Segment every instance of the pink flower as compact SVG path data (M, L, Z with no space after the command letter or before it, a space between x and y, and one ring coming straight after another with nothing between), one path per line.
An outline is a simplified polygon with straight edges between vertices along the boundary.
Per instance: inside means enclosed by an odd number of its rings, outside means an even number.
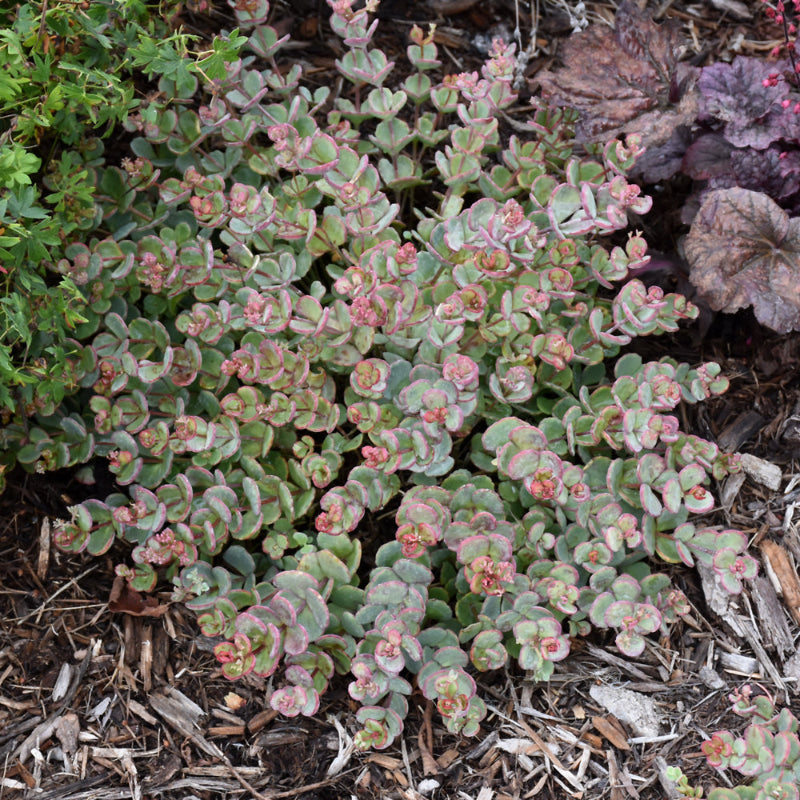
M362 455L365 459L365 465L371 468L376 469L387 462L389 458L389 451L383 447L364 446L362 449Z
M468 567L468 571L473 573L470 583L470 589L474 594L499 595L505 593L505 587L501 584L513 582L516 572L514 565L509 562L503 562L495 563L490 556L478 556Z
M701 750L706 757L709 766L716 768L721 768L733 753L731 741L732 737L728 731L721 731L716 733L708 740L701 744Z

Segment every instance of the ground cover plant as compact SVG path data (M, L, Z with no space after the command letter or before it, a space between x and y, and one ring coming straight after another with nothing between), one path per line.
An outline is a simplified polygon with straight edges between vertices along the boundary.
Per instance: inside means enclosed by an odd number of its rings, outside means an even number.
M23 2L0 10L0 316L0 406L6 419L14 410L26 414L53 407L72 388L66 364L76 353L70 342L75 324L81 323L85 297L70 278L45 269L63 257L66 245L102 227L104 186L97 184L98 171L106 164L106 139L136 105L136 63L157 57L164 39L185 49L190 37L171 33L171 18L176 10L167 2L158 16L137 0L105 0L85 4L59 0L48 3Z
M567 40L562 68L538 75L548 100L580 110L578 133L580 141L600 141L608 136L637 131L648 151L635 168L636 176L653 185L682 173L693 179L695 187L682 211L682 221L692 225L684 245L691 280L714 309L732 312L751 305L759 322L781 333L800 329L797 216L800 209L800 151L797 146L798 114L800 110L797 64L794 52L796 29L790 18L796 4L780 2L766 11L780 24L787 43L768 59L738 55L730 63L718 62L699 69L680 60L683 43L675 25L658 25L632 2L621 3L614 29L600 24ZM602 101L597 102L597 83L601 86Z
M431 32L414 28L407 53L412 73L389 89L393 63L373 44L375 3L331 2L333 29L345 43L336 67L351 91L307 88L299 64L283 70L277 59L285 42L267 22L270 6L264 0L235 6L238 28L223 33L199 61L183 54L176 39L140 62L161 90L126 119L134 153L118 167L97 165L103 223L67 247L57 266L86 299L65 362L67 397L43 401L29 419L17 410L1 434L6 459L40 471L106 460L120 491L81 504L55 534L61 548L100 556L120 541L132 549L116 572L136 591L149 592L161 577L197 615L203 633L221 638L214 651L225 675L270 677L270 704L285 715L312 715L335 672L349 676L349 694L359 703L357 745L386 748L401 732L413 684L437 706L449 731L473 735L486 711L473 674L515 662L537 680L547 680L576 637L602 630L631 658L689 610L686 598L651 564L705 562L731 594L757 571L742 532L705 527L697 516L714 508L710 483L738 469L736 458L681 430L674 409L726 390L718 365L647 361L623 350L633 338L670 331L697 314L691 302L627 276L647 263L646 243L634 232L623 246L605 246L603 237L628 228L627 212L646 213L651 201L625 177L642 151L637 137L578 147L574 113L537 104L525 136L501 132L500 113L516 101L514 45L497 40L483 70L434 81L427 74L440 63Z
M709 764L719 770L731 769L752 780L750 784L732 788L715 786L708 795L708 800L796 800L800 795L798 780L800 776L800 741L797 734L800 723L788 707L777 712L774 699L766 693L756 695L748 684L729 696L737 715L752 720L743 733L737 736L726 730L716 732L701 746ZM702 787L693 787L679 769L672 769L671 774L683 796L702 799L704 793Z

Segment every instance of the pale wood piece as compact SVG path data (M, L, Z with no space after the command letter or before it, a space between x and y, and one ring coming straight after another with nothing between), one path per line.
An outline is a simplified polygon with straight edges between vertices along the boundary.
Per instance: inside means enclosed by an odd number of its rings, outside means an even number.
M750 593L756 607L760 630L767 646L774 648L782 659L785 655L794 651L793 637L786 618L786 612L772 584L766 577L758 576L751 582Z

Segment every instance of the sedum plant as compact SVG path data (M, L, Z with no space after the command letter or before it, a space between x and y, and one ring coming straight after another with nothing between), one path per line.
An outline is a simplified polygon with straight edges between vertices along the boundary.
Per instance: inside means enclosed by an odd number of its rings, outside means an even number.
M627 656L642 653L648 634L664 631L689 609L686 599L650 562L710 564L733 594L756 572L741 532L704 527L695 517L714 508L710 482L738 469L735 458L680 430L675 407L726 390L718 365L651 362L621 350L636 337L671 331L697 311L685 298L627 279L628 270L647 263L646 244L637 233L608 249L601 237L626 228L628 209L644 214L651 203L624 176L639 154L635 140L581 150L574 145L574 114L537 105L523 135L501 136L499 118L514 102L514 47L497 40L483 70L434 81L428 73L440 66L432 34L414 28L408 50L411 74L392 89L386 84L394 65L373 45L375 1L357 11L348 0L330 0L332 28L346 46L335 66L351 89L338 95L304 86L300 65L282 68L278 60L284 41L267 22L267 1L234 5L240 28L217 41L199 86L181 79L180 59L158 95L127 120L134 156L103 172L106 235L71 245L57 268L85 292L87 320L74 331L79 354L66 365L79 393L40 409L32 424L10 423L2 442L27 468L45 470L105 459L120 491L76 506L55 537L64 550L102 555L118 540L131 546L129 562L116 568L136 590L150 591L163 576L197 616L226 677L270 677L270 705L285 715L313 715L334 673L349 675L349 694L359 704L357 746L385 748L401 733L413 685L437 707L450 731L472 736L486 713L474 675L515 661L536 680L547 680L575 637L606 629Z
M707 796L709 800L795 800L800 796L798 785L800 779L800 740L798 736L799 721L787 707L777 712L774 699L767 694L755 696L749 684L730 695L734 713L751 721L742 734L737 736L726 730L716 732L700 746L709 766L721 771L730 769L751 780L748 784L732 788L714 787ZM692 788L679 768L671 767L671 775L678 783L678 789L684 796L700 798L704 795L701 788Z

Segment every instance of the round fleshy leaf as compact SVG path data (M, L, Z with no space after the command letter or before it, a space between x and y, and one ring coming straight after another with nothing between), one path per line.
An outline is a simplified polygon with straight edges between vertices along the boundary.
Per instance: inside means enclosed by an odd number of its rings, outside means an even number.
M633 658L638 657L645 650L645 641L642 636L632 631L624 631L617 635L615 642L618 648L623 654Z
M470 660L477 669L484 671L499 669L507 662L508 654L502 642L503 636L501 632L496 630L488 630L480 633L476 636L470 651Z
M689 512L698 514L705 513L712 510L715 504L713 496L711 492L700 484L687 491L683 499L684 503Z
M633 617L634 613L634 604L629 601L616 601L609 604L605 611L603 623L606 627L615 628L622 627L625 619Z

